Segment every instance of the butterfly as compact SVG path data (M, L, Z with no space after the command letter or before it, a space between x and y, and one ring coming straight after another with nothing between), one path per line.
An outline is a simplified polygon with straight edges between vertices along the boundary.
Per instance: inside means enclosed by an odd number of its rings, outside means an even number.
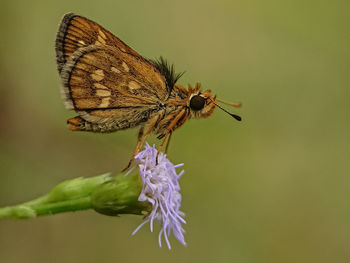
M155 133L161 141L158 151L159 152L167 140L165 152L167 152L171 136L175 130L182 126L188 119L208 118L217 107L223 110L240 122L240 116L228 112L217 104L218 101L235 107L240 107L240 103L229 103L218 100L209 90L202 91L199 82L193 87L189 84L187 89L176 83L183 73L175 73L174 66L167 63L165 59L161 57L157 60L150 60L143 57L114 35L95 22L81 16L69 12L63 17L57 33L55 46L57 66L62 83L62 95L67 109L73 110L79 115L67 120L69 129L73 131L86 131L108 133L140 126L136 148L127 168L145 143L150 133Z

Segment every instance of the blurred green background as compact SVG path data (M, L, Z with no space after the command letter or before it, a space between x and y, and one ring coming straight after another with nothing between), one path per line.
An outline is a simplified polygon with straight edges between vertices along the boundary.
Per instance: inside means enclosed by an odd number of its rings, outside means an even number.
M217 1L112 1L108 0L90 1L18 1L2 0L0 14L1 39L0 44L0 172L0 205L4 206L29 200L45 193L56 184L64 180L80 176L94 176L108 171L119 172L127 163L136 143L137 130L130 130L107 135L69 132L65 120L76 115L64 108L59 91L59 79L56 69L54 46L55 35L61 18L66 12L75 12L96 21L114 33L145 57L154 58L163 55L175 64L178 71L187 70L179 84L201 82L203 87L211 89L222 99L243 102L243 109L228 109L244 117L242 123L237 122L218 109L210 119L187 122L173 137L168 157L175 163L185 162L185 174L181 180L183 198L182 209L186 214L187 248L183 247L172 237L173 250L157 248L157 233L150 233L147 227L134 236L129 235L141 222L142 218L137 216L106 217L91 211L64 214L23 221L0 220L0 262L245 262L350 262L350 214L349 210L350 184L349 170L350 138L349 106L350 30L349 1L342 0L328 1L221 0ZM150 143L158 141L152 137Z

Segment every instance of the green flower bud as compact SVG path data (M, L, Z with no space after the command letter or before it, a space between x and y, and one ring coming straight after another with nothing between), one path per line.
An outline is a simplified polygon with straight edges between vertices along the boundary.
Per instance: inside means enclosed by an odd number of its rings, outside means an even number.
M115 216L119 214L135 214L140 215L144 211L148 210L149 204L148 202L142 202L138 201L138 198L142 189L142 182L138 174L130 174L126 176L124 174L120 174L112 179L102 184L94 190L91 194L91 204L93 209L98 212L102 214L111 216Z

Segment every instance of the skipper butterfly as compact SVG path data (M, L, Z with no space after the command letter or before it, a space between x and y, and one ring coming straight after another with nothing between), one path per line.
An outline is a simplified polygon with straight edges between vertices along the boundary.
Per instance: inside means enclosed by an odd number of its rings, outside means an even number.
M70 12L64 16L59 27L56 40L56 56L58 71L62 81L62 92L66 107L75 111L79 115L67 121L69 129L73 131L88 131L106 133L136 127L140 127L136 149L127 167L129 167L133 159L140 150L151 133L155 133L162 141L159 147L159 151L167 140L165 152L167 152L172 133L190 118L205 118L210 116L217 106L239 121L242 119L238 116L228 112L216 103L221 102L236 107L240 107L240 103L227 103L219 100L211 94L210 90L201 91L199 83L186 89L176 83L183 73L176 74L173 65L169 65L165 59L153 60L146 59L131 48L118 38L98 24L88 19Z

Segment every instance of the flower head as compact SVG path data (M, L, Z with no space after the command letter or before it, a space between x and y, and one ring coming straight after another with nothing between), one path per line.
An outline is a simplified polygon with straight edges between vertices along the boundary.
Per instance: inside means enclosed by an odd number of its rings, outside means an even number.
M181 201L180 187L178 181L184 172L183 170L178 174L175 169L183 166L183 164L173 165L166 157L166 155L160 152L158 158L158 164L156 164L157 152L155 146L151 147L146 143L145 150L139 153L135 158L139 164L140 173L143 183L143 187L140 195L138 199L141 202L149 202L152 206L152 210L148 215L143 223L139 225L133 233L133 235L144 225L150 221L150 229L153 233L153 223L155 219L161 223L161 229L159 235L159 246L162 247L162 237L163 235L169 249L171 249L169 238L172 231L174 235L183 245L187 245L184 239L185 232L181 225L186 223L184 219L184 213L180 211Z

